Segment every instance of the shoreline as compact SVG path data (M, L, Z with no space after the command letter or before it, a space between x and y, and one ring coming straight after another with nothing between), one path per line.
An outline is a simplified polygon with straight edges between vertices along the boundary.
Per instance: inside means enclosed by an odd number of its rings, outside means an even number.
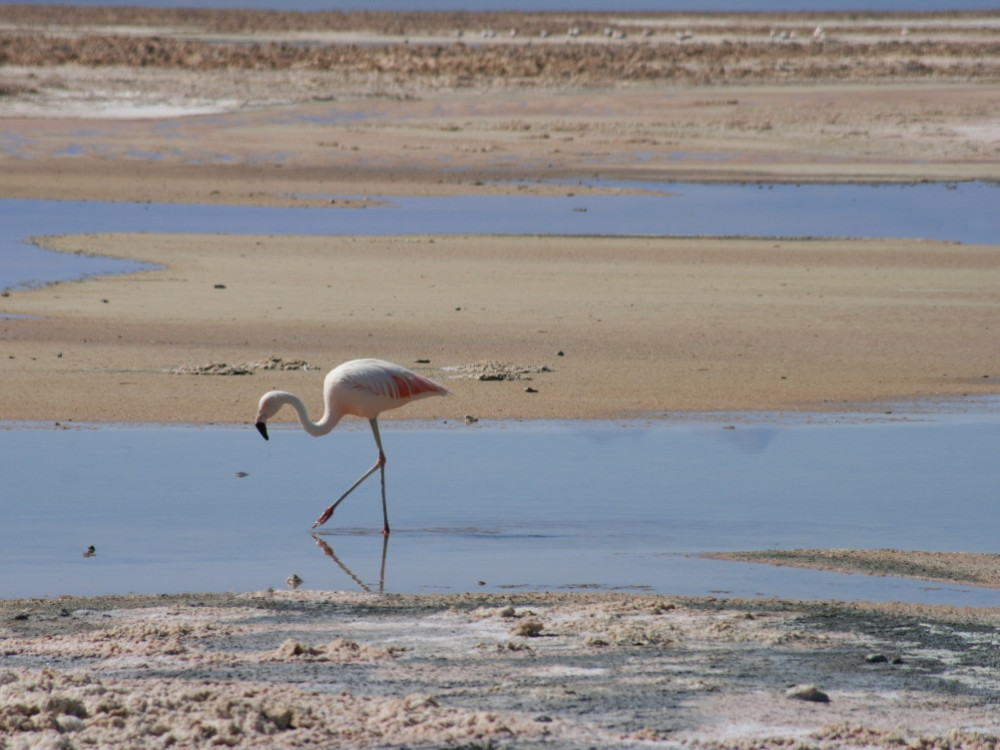
M324 372L340 362L366 355L397 362L445 383L456 397L411 403L400 416L428 419L623 418L691 412L884 410L890 401L997 394L989 339L999 334L981 326L999 287L1000 262L993 248L944 242L610 237L437 236L345 237L103 234L47 238L44 247L128 258L162 265L161 269L7 293L3 311L30 317L2 320L7 356L0 363L8 388L0 396L0 409L7 420L241 423L265 390L290 389L315 404Z

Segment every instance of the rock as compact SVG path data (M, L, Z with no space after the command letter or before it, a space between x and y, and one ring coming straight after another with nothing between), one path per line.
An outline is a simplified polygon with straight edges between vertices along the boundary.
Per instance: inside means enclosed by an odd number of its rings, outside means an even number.
M819 690L812 684L796 685L786 690L785 695L787 698L813 702L827 703L831 700L827 694Z

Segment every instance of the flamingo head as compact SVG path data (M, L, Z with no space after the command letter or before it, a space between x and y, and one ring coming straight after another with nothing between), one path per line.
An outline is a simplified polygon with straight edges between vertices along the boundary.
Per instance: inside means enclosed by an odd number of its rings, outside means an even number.
M279 391L272 391L263 395L260 400L257 415L255 421L255 426L265 440L269 439L267 431L266 422L270 417L274 416L287 401L286 394Z

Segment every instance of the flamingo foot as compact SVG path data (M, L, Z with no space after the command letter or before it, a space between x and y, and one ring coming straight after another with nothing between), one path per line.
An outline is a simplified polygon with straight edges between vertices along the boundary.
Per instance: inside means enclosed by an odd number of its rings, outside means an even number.
M335 506L329 506L315 522L312 527L314 529L322 525L332 516Z

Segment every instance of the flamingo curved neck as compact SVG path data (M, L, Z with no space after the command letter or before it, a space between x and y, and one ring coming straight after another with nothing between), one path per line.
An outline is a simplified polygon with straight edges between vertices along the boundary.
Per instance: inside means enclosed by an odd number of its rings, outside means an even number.
M294 408L301 426L311 435L317 437L325 435L332 431L340 419L341 415L331 411L328 404L323 415L318 422L313 422L309 417L306 406L300 398L290 393L285 393L282 399Z

